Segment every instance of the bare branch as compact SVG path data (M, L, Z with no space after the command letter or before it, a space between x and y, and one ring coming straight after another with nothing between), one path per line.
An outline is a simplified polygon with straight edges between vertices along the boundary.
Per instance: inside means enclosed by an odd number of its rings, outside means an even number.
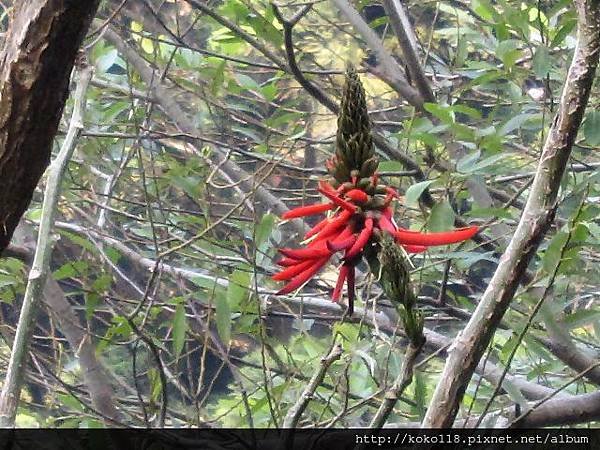
M414 88L409 83L403 73L401 66L397 63L389 52L385 48L377 35L362 18L353 6L346 0L332 0L346 18L360 34L366 42L369 47L376 52L382 71L382 78L413 106L423 112L423 105L425 101L421 94Z
M78 72L79 78L75 94L75 104L66 138L55 160L49 169L48 180L44 195L37 245L27 284L6 376L0 396L0 426L13 428L20 396L24 370L29 348L29 344L33 330L34 321L50 269L49 265L53 244L51 236L55 218L63 174L70 158L76 146L80 132L83 128L83 115L85 107L87 89L92 76L92 67L83 62Z
M323 357L320 362L320 366L312 376L307 386L297 401L288 411L283 423L283 428L292 428L296 427L304 411L313 397L317 388L321 385L328 369L331 365L341 357L343 351L340 344L337 344L332 347L327 356Z
M417 56L415 43L411 36L414 37L414 33L410 27L410 22L399 0L383 0L383 4L386 11L395 34L398 40L402 52L403 60L407 67L409 72L425 102L433 103L436 101L428 81Z
M378 410L370 423L369 428L374 428L378 429L383 427L389 416L392 412L398 400L403 395L404 391L411 383L413 378L414 366L417 358L424 343L424 341L416 343L410 343L406 351L400 373L389 390L385 392L383 400Z

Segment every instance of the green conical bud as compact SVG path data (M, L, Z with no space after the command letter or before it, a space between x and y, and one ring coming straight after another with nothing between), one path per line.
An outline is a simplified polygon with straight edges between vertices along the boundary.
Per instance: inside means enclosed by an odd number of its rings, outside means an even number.
M353 66L348 65L338 119L338 128L336 140L336 151L337 163L342 165L345 169L334 172L334 177L340 184L350 180L349 175L353 170L360 172L360 177L367 177L373 175L377 168L378 161L375 155L372 138L370 121L366 104L364 88ZM365 165L366 160L372 160L369 164Z
M423 334L423 318L416 305L416 296L412 289L410 281L410 272L411 264L404 250L386 233L382 233L379 245L378 259L380 274L380 279L383 290L390 300L399 303L398 307L398 311L401 318L407 335L412 342L416 345L422 343L424 339Z

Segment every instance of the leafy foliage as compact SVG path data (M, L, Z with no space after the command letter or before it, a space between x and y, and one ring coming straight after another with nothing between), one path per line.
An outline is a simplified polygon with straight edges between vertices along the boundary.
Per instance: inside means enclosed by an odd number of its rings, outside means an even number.
M285 60L283 30L267 0L225 0L214 3L213 17L186 1L156 2L154 11L130 1L113 17L118 1L107 1L96 26L109 17L108 33L89 37L89 57L95 68L84 131L64 182L52 267L53 277L94 346L94 353L107 369L107 379L127 423L157 425L166 394L166 425L276 426L300 396L333 340L343 343L344 355L331 366L298 425L366 426L401 368L407 341L390 304L365 266L358 280L357 310L353 318L341 317L342 309L327 301L340 267L334 262L300 294L274 299L275 248L293 240L298 229L277 219L283 205L293 207L318 201L316 180L325 174L325 162L335 151L336 116L303 88ZM354 61L360 73L374 129L398 154L375 145L384 179L404 193L403 206L394 213L399 225L416 230L441 231L453 228L457 218L488 226L481 242L441 247L412 258L412 282L419 289L418 302L427 329L448 343L464 325L489 280L519 218L576 41L574 12L569 1L531 2L477 0L470 2L408 2L423 68L438 100L419 109L407 103L381 75L371 50L331 2L318 2L293 28L295 57L307 80L338 104L346 61ZM528 385L557 389L577 374L553 348L551 328L557 326L578 351L592 356L600 344L598 297L600 229L598 166L594 153L600 143L599 91L596 87L573 153L573 163L563 182L555 227L545 239L529 269L533 276L519 289L488 351L488 364L509 371L501 392L492 399L491 412L529 401ZM42 311L32 350L45 364L30 367L29 389L33 394L41 380L54 385L40 396L28 395L18 419L19 426L101 426L102 420L80 388L85 368L76 347L64 340L52 312ZM422 420L444 359L441 352L421 362L388 421L399 425ZM26 282L27 264L20 259L0 258L0 298L4 323L14 324ZM477 375L470 384L463 403L463 417L480 415L499 381ZM393 57L401 53L384 14L368 22ZM426 172L426 180L413 179L399 156L407 156ZM531 318L537 291L548 288L547 309ZM584 376L565 388L572 395L596 388ZM26 216L29 223L39 223L40 195L36 195ZM418 200L428 190L436 203L428 209ZM533 324L522 339L518 338L528 320ZM380 313L376 322L367 318L372 309ZM545 92L542 97L531 95L532 86ZM360 12L370 1L353 2ZM295 10L281 8L291 18Z

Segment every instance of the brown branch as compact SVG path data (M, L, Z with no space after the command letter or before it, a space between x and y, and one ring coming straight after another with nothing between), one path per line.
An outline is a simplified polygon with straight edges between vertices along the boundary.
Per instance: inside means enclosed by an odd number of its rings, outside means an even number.
M386 82L413 106L420 111L424 111L423 106L425 101L421 94L413 87L409 83L404 75L401 67L383 45L380 39L363 19L352 5L346 0L332 0L346 18L360 34L372 50L376 52L381 69L380 74L382 79Z
M600 420L600 390L596 392L574 396L567 398L556 398L551 394L532 405L531 408L518 417L514 419L510 426L514 427L529 428L537 428L549 426L568 425ZM587 375L587 373L600 367L600 362L595 362L568 382L555 392L558 392L574 382Z
M425 102L435 103L436 101L426 76L416 54L416 50L409 36L410 31L405 27L410 26L410 24L399 0L383 0L383 5L388 16L391 25L398 40L402 53L403 60L417 88Z
M450 427L453 423L466 388L476 367L509 305L528 265L554 218L559 187L585 110L597 67L600 49L600 11L597 0L575 0L578 17L578 42L563 90L560 105L544 146L531 190L520 221L508 247L501 259L498 267L469 322L455 340L451 351L431 401L422 426L437 428Z
M411 384L413 377L415 362L425 341L410 343L406 351L400 373L389 390L385 392L384 398L378 410L370 423L369 428L373 428L378 429L383 427L396 404L398 400L402 395L407 387Z
M319 368L315 372L308 383L308 384L295 404L291 406L287 413L283 423L283 428L293 428L297 426L298 422L311 399L312 399L317 389L321 384L330 366L341 357L343 351L341 345L337 344L331 348L328 354L321 359Z

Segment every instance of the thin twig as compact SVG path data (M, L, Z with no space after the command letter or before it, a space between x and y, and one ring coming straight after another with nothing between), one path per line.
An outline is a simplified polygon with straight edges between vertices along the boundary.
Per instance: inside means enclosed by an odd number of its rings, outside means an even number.
M21 391L24 370L37 309L42 299L43 291L50 269L49 264L53 246L51 235L56 215L57 205L60 196L62 176L76 146L83 126L83 117L85 106L87 89L92 76L93 68L81 59L78 71L78 81L74 97L75 102L67 134L59 152L55 160L48 170L48 180L44 195L41 218L36 249L28 280L9 363L0 398L0 426L13 428Z
M314 395L316 390L321 384L325 376L327 371L331 365L340 358L343 352L342 348L340 344L335 344L327 355L320 360L320 366L312 376L307 386L297 401L288 411L283 423L283 428L292 428L296 427L303 413Z

